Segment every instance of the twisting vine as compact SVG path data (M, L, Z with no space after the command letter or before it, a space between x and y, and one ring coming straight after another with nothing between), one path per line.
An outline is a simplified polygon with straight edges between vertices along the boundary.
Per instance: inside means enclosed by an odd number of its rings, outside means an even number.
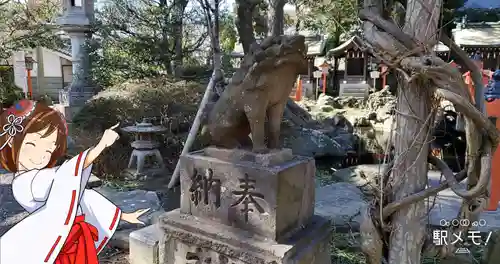
M405 15L400 13L393 18L387 16L387 9L402 10L401 6L390 6L382 4L380 0L364 0L364 7L359 14L360 18L364 23L364 49L376 58L401 74L406 84L417 82L424 82L426 89L431 89L435 99L450 101L465 118L465 129L467 145L466 153L465 168L456 174L440 159L428 153L428 162L441 171L445 179L441 185L427 188L397 201L390 201L388 197L381 195L366 210L360 229L362 236L362 249L366 256L368 264L380 264L386 257L390 231L390 216L396 212L410 205L436 195L441 191L449 188L457 195L463 199L463 203L457 218L468 219L470 223L474 222L485 207L489 197L488 188L491 171L491 158L498 144L500 135L495 126L473 104L472 98L464 82L461 74L458 70L427 50L429 43L419 43L400 29L401 19ZM473 81L477 89L483 90L482 78L476 65L472 63L464 52L445 35L436 32L441 40L468 70L472 71ZM381 193L390 193L391 189L396 188L393 183L389 184L389 176L395 164L393 160L386 168L380 179ZM429 242L426 246L441 257L446 257L455 251L453 244L436 247ZM468 187L466 191L460 190L458 183L468 178ZM449 231L456 232L467 232L471 226L461 226ZM431 9L428 14L434 14ZM435 108L432 115L436 113Z

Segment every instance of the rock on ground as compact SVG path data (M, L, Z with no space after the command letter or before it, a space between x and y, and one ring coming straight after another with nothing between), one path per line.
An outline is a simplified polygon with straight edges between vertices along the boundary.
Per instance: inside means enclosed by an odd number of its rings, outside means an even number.
M364 165L359 165L337 170L334 174L334 176L345 182L349 183L357 187L365 187L368 185L372 185L376 183L378 178L382 174L386 167L387 166L382 164L378 165L372 164L374 165L362 164Z
M335 226L351 226L357 229L359 226L361 219L361 212L368 204L364 197L363 193L354 185L347 183L336 183L322 187L316 190L315 213L326 218L330 219Z
M130 213L140 209L150 208L151 209L144 215L138 218L143 222L147 225L151 224L156 220L158 215L164 212L159 199L156 193L152 191L139 190L125 191L117 191L108 187L102 187L94 189L100 193L107 198L122 210L123 212ZM118 227L122 229L136 227L138 226L131 224L121 221Z
M340 113L344 115L355 127L370 127L377 123L381 123L392 116L394 112L396 101L396 97L391 94L388 88L385 88L379 91L371 93L367 100L349 97L336 97L336 98L326 95L321 95L314 105L309 102L305 103L312 115L318 119L324 119Z
M320 125L305 127L291 126L287 123L283 123L281 133L281 145L286 148L291 148L294 154L316 157L316 158L328 156L343 157L349 151L354 150L358 138L353 135L353 126L344 116L336 114L322 120Z
M379 91L371 93L368 98L365 105L370 111L375 111L375 112L382 108L388 110L392 110L396 105L396 98L390 91L388 87L386 87Z
M357 227L359 224L359 211L367 205L367 201L371 198L359 189L364 189L369 185L377 187L375 180L383 169L377 165L360 165L344 169L338 170L335 174L336 177L349 182L337 183L321 187L316 190L316 213L317 213L332 220L336 225ZM429 223L434 226L439 227L443 219L449 221L455 218L461 205L461 199L449 189L440 192L436 198L428 201L428 206L433 206L428 217ZM486 211L482 213L479 218L481 221L478 226L472 228L484 232L488 232L500 229L500 208L495 211ZM429 171L429 186L437 186L443 180L439 171ZM466 185L462 182L462 189Z
M297 155L314 157L333 156L343 156L346 154L344 146L340 145L338 142L321 131L307 128L292 127L283 131L281 139L283 147L292 149L293 153Z
M391 94L388 87L379 91L371 93L367 99L361 99L349 97L334 97L326 95L320 95L317 101L303 100L301 106L309 111L312 117L323 125L323 130L330 129L334 133L324 132L331 138L341 146L346 152L353 150L361 154L374 153L382 153L390 135L391 128L396 100L396 97ZM350 128L343 127L340 130L336 120L343 118ZM342 130L345 133L338 133ZM339 138L335 138L338 134ZM316 157L322 156L318 154ZM319 153L324 153L320 150Z

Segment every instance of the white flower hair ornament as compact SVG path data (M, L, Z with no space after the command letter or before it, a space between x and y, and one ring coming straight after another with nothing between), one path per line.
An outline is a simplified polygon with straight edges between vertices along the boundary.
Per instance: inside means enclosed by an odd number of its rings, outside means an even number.
M0 137L6 136L7 138L3 144L0 148L0 151L8 145L10 145L13 139L18 133L22 133L24 131L23 122L26 118L30 116L34 110L36 105L36 102L29 100L21 100L13 106L6 111L10 114L7 115L7 124L4 125L0 133Z

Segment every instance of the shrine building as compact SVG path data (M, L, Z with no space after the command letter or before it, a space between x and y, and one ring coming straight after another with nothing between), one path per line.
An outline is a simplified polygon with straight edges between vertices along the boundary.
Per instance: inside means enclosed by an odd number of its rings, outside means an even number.
M479 56L482 58L483 69L493 71L500 68L500 22L485 22L473 23L465 21L457 24L456 28L452 30L452 35L454 42L466 52L470 57ZM450 54L448 47L440 43L435 48L435 53L444 60L449 62L456 59Z
M373 57L361 50L362 45L362 41L358 36L354 36L339 46L330 50L326 54L327 58L329 58L334 70L332 75L329 76L332 83L333 91L331 91L334 95L345 96L349 96L361 98L367 97L370 88L377 84L371 81L369 70L370 66L373 61Z

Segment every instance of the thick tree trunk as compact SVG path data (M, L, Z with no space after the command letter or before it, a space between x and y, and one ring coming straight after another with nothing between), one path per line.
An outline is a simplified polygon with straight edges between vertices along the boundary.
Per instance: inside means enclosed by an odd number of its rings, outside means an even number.
M276 36L283 35L284 33L284 7L286 3L286 0L269 0L269 5L267 14L268 26L268 36Z
M425 189L428 180L427 176L428 166L427 157L429 152L430 132L433 122L431 114L432 108L432 95L434 90L417 81L409 84L400 77L398 92L395 143L395 162L389 185L393 187L391 201L397 201ZM389 264L420 264L422 249L426 234L426 220L427 209L424 201L420 201L398 211L391 216L391 229L389 255ZM427 50L431 50L436 41L440 12L441 0L408 0L404 32L414 37L418 41L429 47Z
M213 16L212 37L213 61L216 81L215 79L216 84L223 81L222 62L222 53L220 45L220 30L219 23L220 17L219 10L219 6L220 0L213 0Z
M295 7L296 18L295 25L294 24L296 35L300 31L301 27L301 20L299 15L301 11L300 5L297 3L293 3Z
M395 150L396 159L390 182L391 186L395 186L390 200L396 201L425 189L427 182L427 157L429 148L430 136L428 132L431 128L432 120L427 119L431 113L431 98L432 92L413 84L408 85L401 82L399 84L397 105L398 113L396 117ZM391 230L389 256L389 264L420 264L421 252L426 232L426 218L427 210L424 200L410 205L394 213L391 218L392 229Z
M175 51L174 60L174 65L173 69L175 77L179 77L182 73L183 57L183 22L182 22L185 10L187 6L188 0L174 0L174 16L173 20L174 28L173 27L174 35L173 33L174 39L174 53Z
M207 21L207 25L210 36L211 43L212 57L214 74L214 91L219 95L222 91L223 84L222 83L224 79L222 67L222 53L220 45L220 33L219 24L220 14L219 16L220 1L216 0L208 1L210 0L205 0L201 3L204 7L205 15Z
M209 33L211 46L212 64L214 72L214 92L216 93L211 96L219 94L222 92L223 84L224 77L222 67L222 53L220 45L220 28L219 24L220 16L219 12L220 6L220 0L199 0L200 4L202 5L205 16L207 28ZM218 97L216 96L210 99L216 100Z
M164 23L161 30L162 32L162 38L161 45L166 48L161 49L160 56L161 61L168 75L172 73L171 61L172 61L170 56L169 49L169 42L170 44L169 38L170 34L169 29L166 25L170 25L170 17L168 13L169 12L165 12L164 17L163 16ZM166 10L168 7L169 9L167 0L160 0L159 5L160 9Z
M241 43L245 54L246 54L250 51L250 47L255 41L253 21L252 15L256 5L253 0L236 0L237 8L236 26Z

